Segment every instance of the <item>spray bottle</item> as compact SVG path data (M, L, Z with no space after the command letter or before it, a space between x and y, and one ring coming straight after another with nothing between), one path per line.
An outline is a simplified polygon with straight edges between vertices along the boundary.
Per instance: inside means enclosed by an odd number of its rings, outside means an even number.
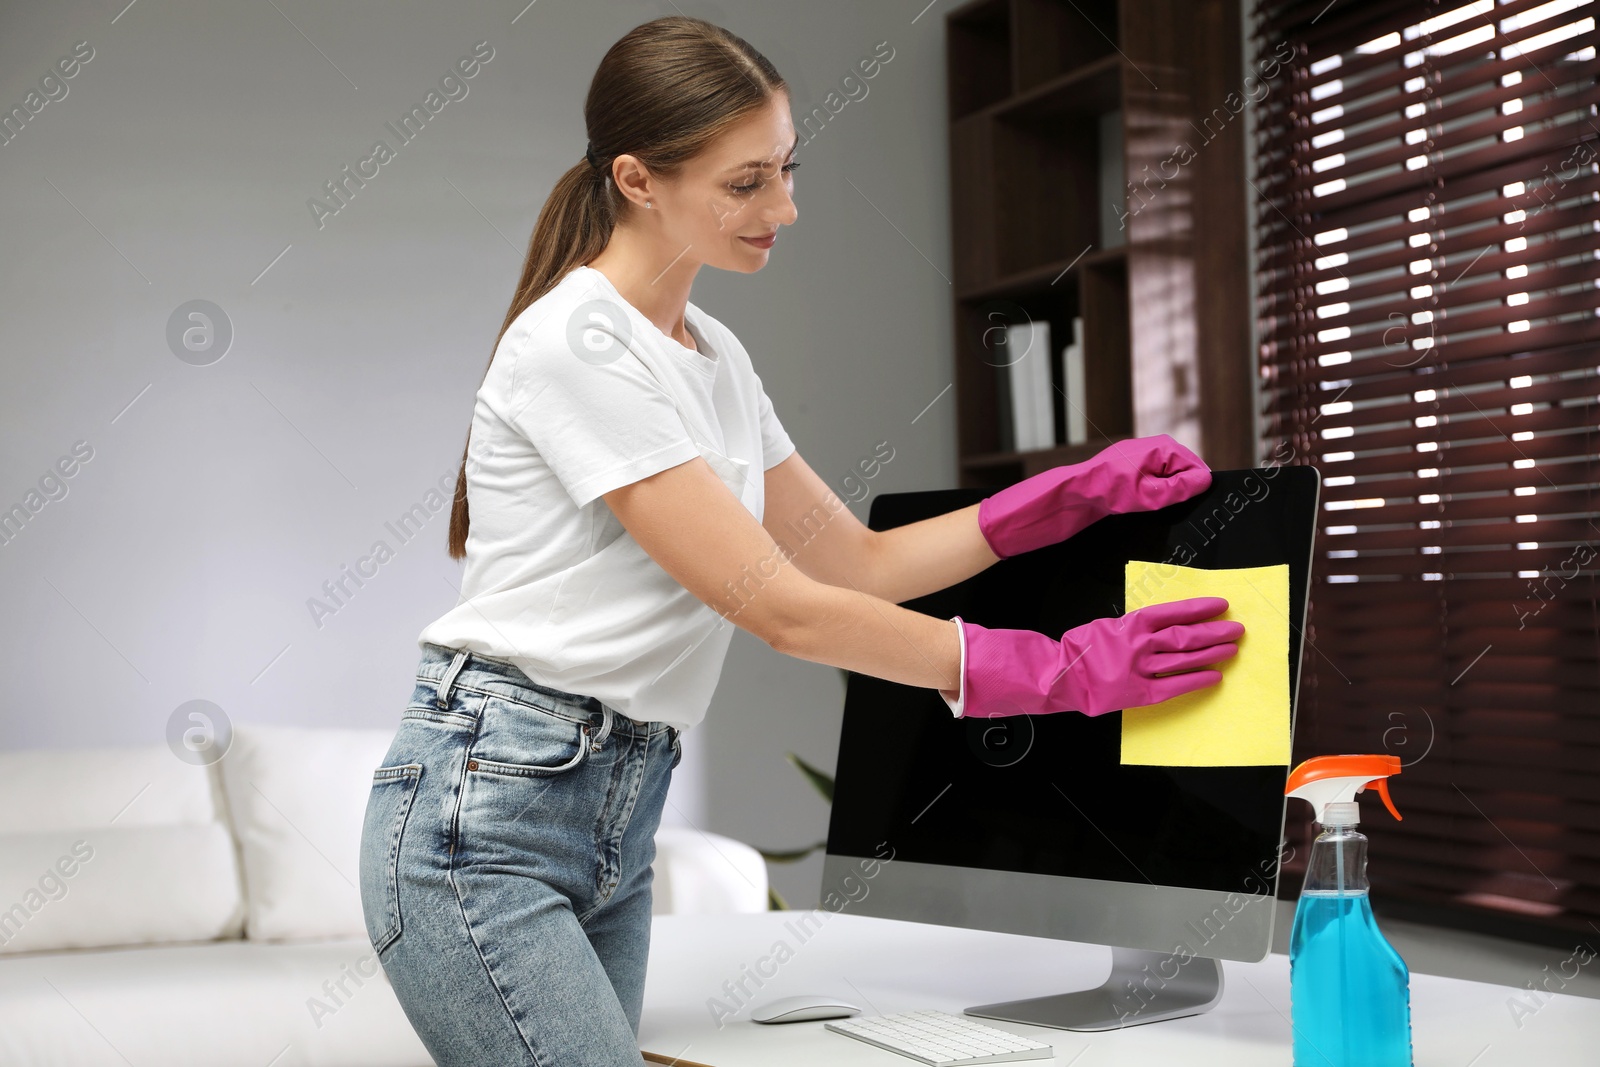
M1378 930L1370 907L1366 871L1367 838L1355 829L1360 816L1355 794L1373 787L1392 816L1401 819L1388 793L1387 778L1402 771L1399 757L1375 755L1326 755L1304 761L1291 772L1284 794L1313 803L1316 821L1322 828L1313 844L1290 938L1291 1016L1294 1067L1413 1067L1408 972L1405 962Z

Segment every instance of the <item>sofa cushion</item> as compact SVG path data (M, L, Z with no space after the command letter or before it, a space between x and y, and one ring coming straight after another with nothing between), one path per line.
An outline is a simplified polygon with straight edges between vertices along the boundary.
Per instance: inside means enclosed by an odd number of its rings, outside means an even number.
M95 828L208 823L220 819L212 774L208 768L182 762L163 744L131 747L73 750L36 749L0 751L0 834Z
M0 954L240 937L245 913L233 840L222 822L183 825L111 827L0 836Z
M366 936L359 892L359 843L373 772L380 765L394 736L392 730L268 726L236 724L231 745L219 766L243 866L247 914L244 934L253 941Z
M181 762L164 744L111 749L0 751L0 954L234 937L242 934L244 906L235 849L227 825L221 821L215 776L208 768Z

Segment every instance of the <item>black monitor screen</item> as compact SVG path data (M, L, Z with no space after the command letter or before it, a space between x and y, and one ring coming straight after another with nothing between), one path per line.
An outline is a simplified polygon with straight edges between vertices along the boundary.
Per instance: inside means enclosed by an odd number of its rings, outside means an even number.
M938 692L851 672L848 683L828 840L830 854L871 858L887 840L899 861L1240 892L1253 872L1274 874L1283 821L1288 765L1195 767L1121 765L1121 711L1091 717L1074 711L1025 716L955 719ZM1206 493L1158 511L1108 516L1062 543L1000 561L958 585L903 603L904 607L941 618L956 616L989 628L1032 629L1056 638L1079 624L1124 613L1124 563L1135 559L1212 569L1289 565L1289 692L1296 693L1318 487L1315 468L1294 466L1216 472ZM869 527L891 529L977 503L991 490L957 489L880 495L871 506Z

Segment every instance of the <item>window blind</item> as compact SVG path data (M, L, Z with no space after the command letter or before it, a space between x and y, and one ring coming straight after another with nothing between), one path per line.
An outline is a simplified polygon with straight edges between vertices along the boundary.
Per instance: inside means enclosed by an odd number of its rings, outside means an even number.
M1314 463L1324 475L1296 728L1295 761L1323 753L1388 752L1405 767L1392 786L1402 823L1362 795L1375 898L1408 902L1449 923L1560 943L1600 932L1600 511L1600 374L1600 125L1594 0L1257 0L1250 26L1257 55L1293 55L1256 107L1251 152L1264 462ZM1288 841L1310 843L1309 811L1290 807Z

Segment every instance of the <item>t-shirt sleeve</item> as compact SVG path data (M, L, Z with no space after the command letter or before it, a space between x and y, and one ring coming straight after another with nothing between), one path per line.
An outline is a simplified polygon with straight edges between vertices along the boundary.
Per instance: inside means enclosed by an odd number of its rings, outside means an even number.
M634 353L618 343L614 358L581 358L558 341L535 339L513 357L509 422L532 443L579 508L610 491L695 458L700 455L670 395Z
M759 413L762 444L763 469L770 469L790 456L796 449L781 423L763 386L760 391ZM757 377L758 387L761 383Z

